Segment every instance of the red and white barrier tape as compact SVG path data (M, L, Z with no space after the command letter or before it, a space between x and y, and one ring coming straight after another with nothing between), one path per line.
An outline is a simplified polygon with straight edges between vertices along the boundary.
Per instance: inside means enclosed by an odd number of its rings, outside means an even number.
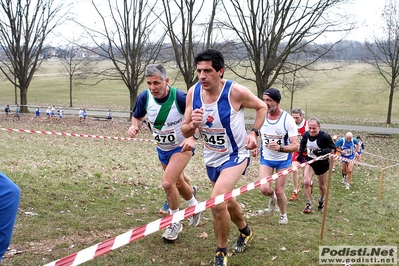
M85 134L77 134L73 133L57 132L48 131L30 130L19 129L5 128L0 128L0 130L7 131L15 132L28 133L32 133L50 135L66 136L75 137L81 137L97 139L105 139L124 140L139 141L146 142L150 142L157 143L153 140L149 139L129 138L122 137L106 136L93 135Z
M366 151L363 151L364 154L368 154L376 157L382 159L387 159L381 156L370 153Z
M383 167L382 170L384 170L398 166L399 166L399 163L396 163L398 164L387 166L388 167Z
M377 166L364 163L360 162L357 161L353 159L349 159L342 157L339 156L334 154L333 156L335 160L336 159L337 159L341 161L352 163L364 166L366 166L374 168L380 168L380 166Z
M120 247L128 244L166 227L173 223L178 222L193 215L204 211L216 205L254 189L265 183L273 181L280 177L297 170L323 158L329 155L325 155L287 169L283 171L272 175L268 177L262 178L252 183L248 184L229 192L222 194L203 202L180 211L172 215L167 216L150 223L128 231L116 237L112 238L70 255L53 262L47 264L44 266L61 266L78 265L105 254Z
M372 153L365 151L363 151L363 153L379 158L384 160L388 160L396 162L399 162L398 160L392 159L387 158L382 156L376 155Z

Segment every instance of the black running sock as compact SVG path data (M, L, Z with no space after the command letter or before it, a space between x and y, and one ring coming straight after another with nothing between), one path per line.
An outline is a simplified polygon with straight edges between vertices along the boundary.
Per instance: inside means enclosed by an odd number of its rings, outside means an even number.
M239 229L240 233L245 234L243 235L249 236L250 234L250 230L248 224L246 224L246 225L243 229Z
M217 247L216 252L216 253L221 252L226 255L227 253L227 248L226 247L224 248Z

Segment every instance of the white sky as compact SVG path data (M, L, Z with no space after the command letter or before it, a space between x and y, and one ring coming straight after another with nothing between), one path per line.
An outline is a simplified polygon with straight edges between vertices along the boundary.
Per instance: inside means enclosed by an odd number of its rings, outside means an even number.
M344 8L343 12L353 15L353 18L357 23L358 28L352 32L347 37L348 40L364 41L371 38L375 35L378 35L378 26L381 20L381 15L385 0L352 0L353 3L349 5L346 10ZM92 5L90 0L74 0L73 10L76 14L77 19L86 23L89 27L95 25L95 19L97 15ZM77 39L80 35L79 31L76 27L72 27L70 24L59 29L65 37ZM332 41L330 40L335 37L332 35L325 38L325 41L319 40L320 43ZM99 1L99 3L106 5L106 2ZM162 2L158 4L162 7Z
M378 35L378 29L381 24L381 16L382 12L385 2L384 0L353 0L354 3L351 6L349 12L354 15L358 24L359 28L352 32L348 38L348 39L353 40L363 41L371 38L375 35Z

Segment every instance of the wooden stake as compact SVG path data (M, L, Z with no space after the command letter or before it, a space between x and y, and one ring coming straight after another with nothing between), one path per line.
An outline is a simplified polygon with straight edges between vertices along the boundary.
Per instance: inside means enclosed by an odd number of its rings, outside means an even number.
M380 204L382 196L383 182L384 177L385 169L387 166L388 165L388 161L387 161L384 168L382 169L380 179L379 195L378 198L378 204Z
M334 156L331 154L330 153L329 160L329 168L327 178L327 182L326 193L324 203L322 220L320 236L322 240L323 239L325 223L326 218L327 210L329 195L329 191L331 183L331 179L332 171L334 160Z

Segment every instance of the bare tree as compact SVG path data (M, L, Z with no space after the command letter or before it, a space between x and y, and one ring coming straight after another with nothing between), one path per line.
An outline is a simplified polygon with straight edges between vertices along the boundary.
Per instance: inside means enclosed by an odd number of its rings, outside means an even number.
M209 16L205 22L200 20L204 17L205 0L162 0L164 8L165 21L164 25L173 47L176 63L180 74L182 75L188 89L197 82L197 76L195 72L196 68L194 64L194 58L197 53L200 50L211 47L214 41L213 28L217 7L220 0L206 1L206 4L212 3L208 14ZM197 32L201 32L200 28L204 29L203 36L199 36Z
M95 48L91 49L87 48L89 52L95 54L100 58L110 59L112 63L112 67L108 69L104 69L101 73L107 80L122 80L128 89L130 96L130 110L132 109L136 101L139 89L144 79L144 75L145 67L157 60L165 35L164 33L157 31L157 25L159 18L154 15L154 10L158 5L158 1L140 0L126 0L122 1L114 0L109 0L101 2L92 0L92 4L101 21L101 25L95 25L95 27L90 27L77 22L86 32L88 36L94 44ZM102 8L108 9L104 13ZM104 3L106 6L99 6Z
M57 56L59 60L63 66L68 76L69 83L70 101L70 107L73 107L73 99L72 94L74 85L77 86L84 84L84 81L95 71L93 66L96 61L90 60L90 58L86 55L84 50L79 46L74 45L70 45L65 48L62 53Z
M399 0L390 0L385 2L382 16L383 22L382 31L383 33L383 37L374 36L374 43L366 43L367 48L371 54L372 58L368 62L376 68L378 72L389 86L389 94L387 118L386 123L391 124L392 109L395 89L397 89L399 80Z
M43 45L46 38L53 29L62 22L66 5L61 2L50 0L33 0L20 1L0 0L2 14L0 20L0 45L4 56L0 56L0 70L13 85L19 88L20 92L20 96L21 112L29 112L27 107L28 99L28 89L36 71L40 66L42 62ZM55 2L61 3L55 6Z
M309 84L307 78L306 78L303 70L305 70L306 69L297 68L296 65L301 63L300 61L292 62L292 61L288 64L284 65L290 69L282 69L283 74L279 76L279 80L282 85L283 88L289 93L290 103L290 109L294 108L293 107L294 99L294 95L299 91L303 89Z
M314 42L318 38L330 32L342 32L349 31L353 26L342 27L343 15L333 14L334 8L347 1L343 0L317 1L285 0L251 0L245 1L231 0L222 2L227 15L225 20L220 22L224 28L233 32L234 38L238 38L239 44L243 46L244 52L240 54L241 49L234 50L237 64L250 70L243 75L235 71L235 66L229 67L234 73L244 79L252 81L256 84L258 97L261 97L264 90L270 87L285 70L293 71L313 64L338 42L334 42L326 49L320 49L311 57L305 60L295 68L283 68L290 55L302 51L304 46ZM350 19L344 19L346 23Z

